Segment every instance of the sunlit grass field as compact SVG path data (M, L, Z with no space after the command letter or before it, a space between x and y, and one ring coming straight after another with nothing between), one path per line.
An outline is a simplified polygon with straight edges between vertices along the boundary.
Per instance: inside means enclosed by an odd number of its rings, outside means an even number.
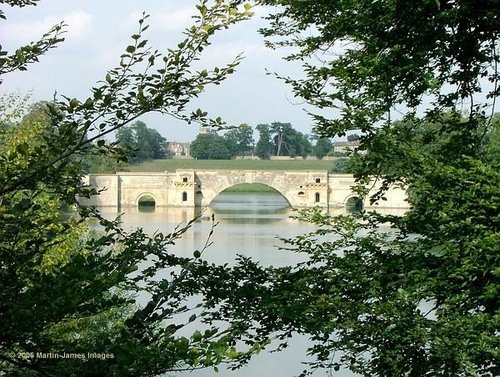
M219 169L242 170L330 170L334 164L334 160L297 160L287 161L265 160L185 160L166 159L162 160L156 160L148 161L135 165L129 165L125 169L132 172L158 172L167 171L172 172L178 169Z

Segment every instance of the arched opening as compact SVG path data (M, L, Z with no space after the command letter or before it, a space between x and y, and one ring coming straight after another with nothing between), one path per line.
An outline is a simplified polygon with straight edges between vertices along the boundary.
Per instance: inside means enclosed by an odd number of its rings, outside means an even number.
M188 200L188 194L187 192L183 192L182 195L182 201L185 202Z
M319 203L321 198L320 193L316 192L315 195L315 202L318 203Z
M275 220L277 217L281 217L289 211L290 204L286 198L278 191L264 184L254 183L245 183L232 186L219 193L209 204L210 207L216 215L222 216L229 221L242 223L258 223Z
M363 210L363 200L356 196L351 196L353 197L348 198L346 202L346 208L348 212L358 212Z
M140 197L138 201L138 206L140 211L147 212L153 212L156 206L156 202L153 196L148 194L145 194Z

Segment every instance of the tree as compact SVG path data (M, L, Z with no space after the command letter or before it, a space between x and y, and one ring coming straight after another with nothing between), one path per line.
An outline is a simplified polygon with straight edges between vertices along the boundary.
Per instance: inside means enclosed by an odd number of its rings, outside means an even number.
M312 146L306 135L304 135L294 129L290 123L273 122L271 125L258 125L257 129L260 133L260 137L261 141L257 145L258 154L266 155L266 153L272 154L276 156L281 156L281 155L294 157L297 156L307 156L312 150Z
M352 142L360 140L361 137L357 134L349 134L351 135L347 135L347 140L350 142Z
M199 134L196 138L191 144L191 157L198 159L214 159L218 160L231 158L231 154L227 146L225 139L221 136L215 133L208 133L204 134Z
M288 141L284 148L285 152L288 156L293 157L300 156L304 158L308 156L312 151L312 146L307 136L296 130L292 128L287 136Z
M351 164L351 160L348 158L339 157L341 158L337 158L333 161L332 166L330 170L332 173L341 174L345 174L352 173Z
M132 154L129 162L136 163L152 159L160 159L165 157L164 148L166 141L157 130L148 128L144 122L140 121L136 121L131 126L120 128L116 134L116 141L118 146L128 151Z
M291 133L292 127L290 123L272 122L269 128L274 141L275 147L275 155L280 156L283 149L289 149L289 134Z
M264 159L269 159L272 154L272 147L273 149L271 138L271 134L269 129L269 125L265 124L259 124L256 128L259 133L259 139L256 145L256 153L259 158Z
M483 149L483 160L495 168L500 168L500 114L496 113L492 118L491 127L490 129L486 131L484 140Z
M136 146L136 142L135 138L134 131L131 127L123 127L118 129L115 136L117 145L124 149L131 155L135 152Z
M163 151L165 142L165 138L161 136L157 130L148 128L143 122L137 121L131 126L134 128L136 139L138 152L136 157L140 160L159 159L164 157L164 153Z
M253 152L254 146L253 129L247 125L237 128L228 130L224 135L224 140L225 138L227 148L229 149L232 158L239 155L244 156L248 154Z
M317 141L313 149L314 151L315 156L319 159L321 159L329 153L332 149L332 143L330 139L325 137L320 137Z
M367 187L376 178L383 186L370 200L381 202L392 184L406 187L411 208L405 216L364 213L347 216L329 216L316 210L302 212L301 218L317 225L317 231L284 241L286 249L302 253L308 260L295 266L283 268L264 268L250 259L242 259L231 276L253 276L222 300L212 294L213 320L227 319L239 324L244 336L264 342L276 337L283 348L293 333L308 334L312 342L308 353L315 356L304 375L318 368L346 368L365 376L492 376L500 374L498 325L500 256L498 252L499 235L500 173L489 157L488 134L494 141L493 116L498 90L499 36L499 2L447 1L376 1L372 2L263 0L259 3L282 6L270 16L271 25L263 31L271 47L289 46L294 51L286 58L303 63L305 78L284 77L298 96L316 110L313 114L318 132L324 136L345 135L348 130L361 129L360 150L367 154L355 154L351 167L359 181L356 195L366 195ZM213 272L209 279L221 279L222 272ZM339 110L339 117L329 118L331 109ZM401 122L394 122L394 116L403 110Z
M128 171L127 164L123 161L118 161L114 158L108 155L97 153L88 153L85 157L83 161L83 168L87 173L92 174L113 174L120 171Z
M9 94L0 99L2 102L1 106L4 111L12 110L15 114L15 117L4 113L4 132L9 128L14 128L20 126L14 121L22 116L22 124L33 124L35 128L40 127L46 132L56 131L47 108L53 104L48 101L41 101L30 105L30 95L22 97L18 94ZM78 156L72 156L76 159L81 160L84 171L91 173L113 173L120 170L125 170L125 164L116 160L113 156L105 155L97 153L93 153L91 148L87 154ZM10 118L10 122L5 120ZM33 133L37 134L36 129Z
M277 156L284 155L293 157L297 156L301 156L305 157L312 150L312 146L306 136L294 129L290 123L273 122L269 128L272 136L274 134L273 138L275 147L275 155Z
M330 138L326 137L320 137L317 132L313 127L312 132L309 136L309 139L314 143L313 152L315 156L319 159L321 159L329 153L332 149L332 142Z
M201 286L190 279L190 271L204 265L200 258L203 251L194 251L194 258L180 258L168 253L168 247L190 227L179 228L171 234L146 235L142 230L124 231L117 220L107 220L94 208L80 207L78 199L99 193L82 183L84 158L89 153L111 156L120 161L127 157L122 148L106 141L104 137L126 126L143 114L155 111L189 121L200 121L209 125L222 126L221 119L211 121L205 112L185 113L184 106L201 94L205 86L222 82L237 66L239 58L224 67L198 71L192 67L214 34L250 16L250 6L239 9L229 2L218 1L212 6L201 0L193 27L186 30L184 39L164 55L148 47L143 35L148 27L145 16L139 20L139 27L121 58L119 66L107 72L102 81L92 88L90 97L83 100L64 97L46 105L47 124L40 118L29 116L23 118L25 105L9 98L1 101L7 110L2 112L0 140L0 370L10 376L156 376L175 369L211 366L238 356L229 333L207 325L191 334L180 335L178 331L197 317L185 304L187 297L199 296ZM29 63L36 62L41 55L61 42L64 25L60 23L36 42L10 53L0 50L0 74L27 69ZM76 207L77 217L62 216L60 208ZM0 1L13 6L35 5L37 1ZM76 355L77 359L57 358L64 352ZM98 354L103 359L97 362L87 352ZM140 306L136 301L139 293L146 299ZM171 274L159 275L159 270Z

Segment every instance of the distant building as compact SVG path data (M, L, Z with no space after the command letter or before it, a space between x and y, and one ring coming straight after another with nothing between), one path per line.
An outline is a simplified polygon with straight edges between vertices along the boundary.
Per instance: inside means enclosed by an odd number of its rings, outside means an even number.
M190 143L186 143L178 142L172 141L174 142L169 142L167 148L170 153L173 157L181 157L186 156L186 157L190 156L190 148L191 144Z
M203 126L203 124L200 128L199 134L206 134L215 133L215 130L213 129L209 126Z
M351 141L333 142L332 144L333 152L336 153L346 153L352 151L354 151L359 147L360 143L357 139L356 141Z

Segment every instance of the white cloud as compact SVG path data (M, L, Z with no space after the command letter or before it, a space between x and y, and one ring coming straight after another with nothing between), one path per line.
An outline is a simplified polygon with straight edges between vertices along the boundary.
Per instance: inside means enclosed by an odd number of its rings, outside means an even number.
M91 32L92 28L92 15L82 11L74 12L63 16L63 18L68 25L68 36L75 38L83 38Z
M92 16L84 11L77 11L59 16L47 16L42 19L38 20L27 21L7 24L4 28L7 42L7 44L16 46L37 40L45 33L49 31L51 27L63 21L68 25L65 37L73 39L80 39L92 29Z
M182 8L167 12L163 12L155 15L155 28L171 31L176 30L182 30L192 25L193 23L192 16L196 13L196 9L192 6L188 7Z
M202 59L195 65L205 66L205 68L209 67L212 65L223 65L230 62L240 54L247 60L251 61L254 68L261 65L261 61L267 58L266 52L268 52L265 47L256 43L247 43L227 42L225 43L215 43L207 48L202 55Z
M266 6L256 5L252 7L252 12L254 13L254 17L257 18L262 18L268 16L270 12L268 6Z
M6 77L0 89L10 91L16 88L24 91L34 88L34 100L50 99L55 90L66 95L84 98L88 95L89 87L105 76L105 71L119 63L119 57L137 29L142 10L151 15L147 22L152 27L143 35L149 46L164 52L169 47L175 47L184 37L183 30L194 23L192 16L198 13L193 1L125 0L52 0L40 2L40 6L9 12L8 21L1 25L2 47L10 51L21 45L37 39L55 24L65 21L68 25L67 41L41 58L39 63L30 65L28 71ZM293 98L289 88L280 81L266 74L266 68L284 74L298 75L301 71L290 64L284 64L281 58L284 52L266 49L257 29L266 25L266 21L261 19L270 9L256 6L254 17L250 20L242 22L213 36L211 45L204 50L193 70L220 67L229 62L239 53L244 53L245 59L233 74L221 86L207 87L207 92L192 104L192 108L203 107L213 116L220 116L235 124L246 122L253 125L278 120L288 121L298 127L312 123L301 110L302 106L290 105ZM170 140L191 140L194 136L185 134L192 131L190 127L173 127L168 130ZM159 117L148 121L148 127L174 123L170 118Z

